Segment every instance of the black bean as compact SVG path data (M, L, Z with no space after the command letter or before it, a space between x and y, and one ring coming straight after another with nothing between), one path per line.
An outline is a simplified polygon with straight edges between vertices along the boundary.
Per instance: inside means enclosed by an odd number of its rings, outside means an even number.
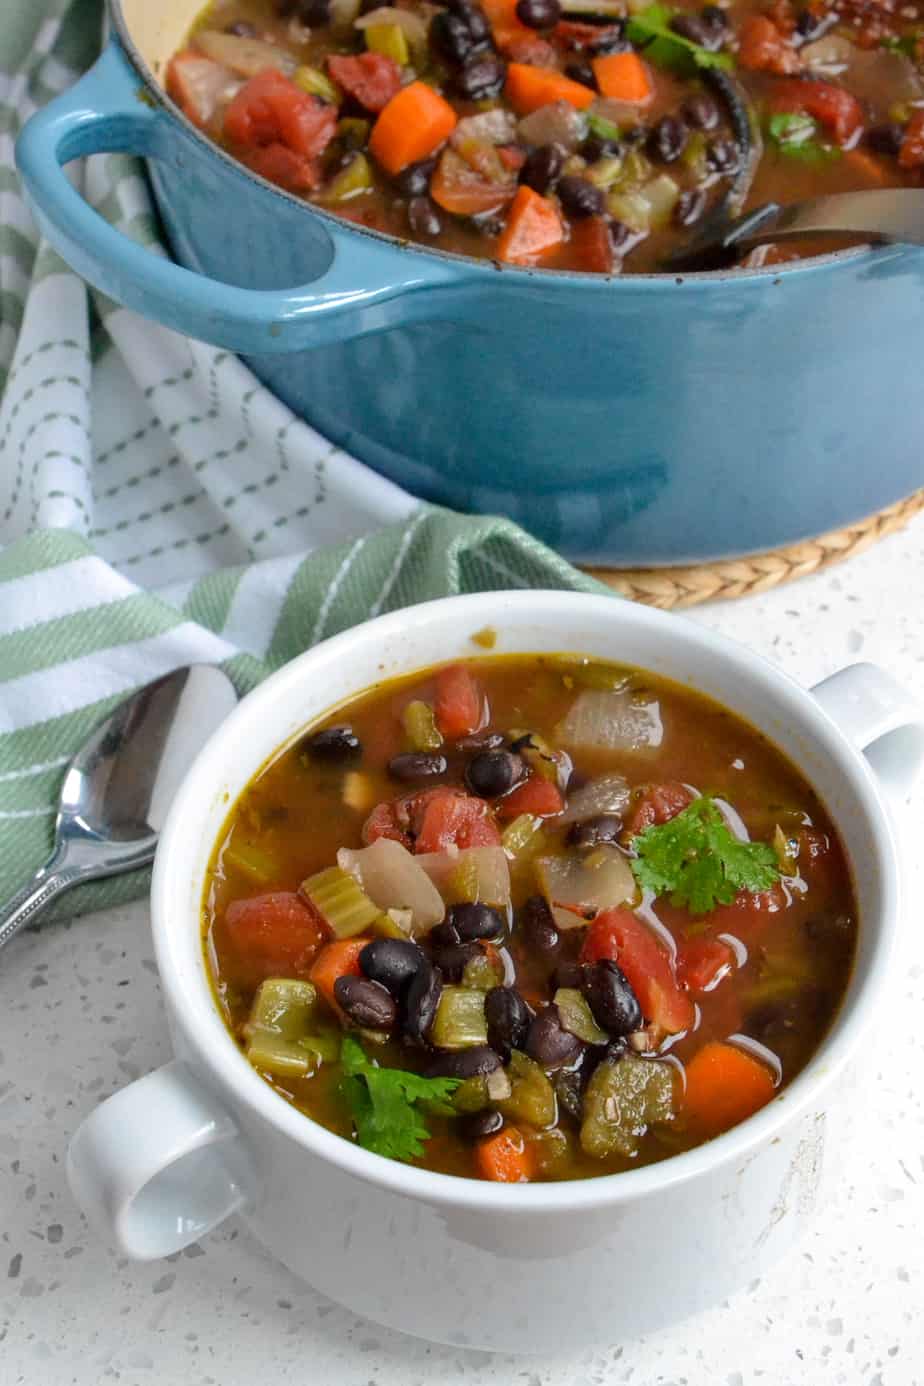
M396 186L403 196L410 198L426 195L429 189L430 180L436 166L436 158L430 158L415 162L405 167L395 179Z
M840 17L836 11L832 10L822 14L814 14L810 9L805 9L799 15L796 22L795 37L797 42L813 41L821 37L838 24Z
M506 63L495 53L475 54L466 61L461 72L456 79L456 85L462 95L471 100L480 100L491 99L497 96L503 88L506 78Z
M567 959L559 962L553 973L551 981L553 990L561 988L580 989L583 978L583 965L575 959Z
M515 9L516 16L522 24L534 29L545 29L554 27L561 19L562 12L559 0L518 0Z
M640 1028L643 1023L643 1017L640 1005L625 975L614 961L604 959L583 968L581 989L597 1023L612 1036L617 1037L627 1035Z
M703 46L712 51L718 50L723 44L727 35L729 22L725 11L716 5L710 4L703 7L700 13L700 17L706 32L706 39Z
M390 1030L394 1025L397 1015L396 1002L388 990L376 981L352 975L345 975L335 979L334 994L336 1001L351 1021L362 1028L377 1030Z
M702 47L708 47L710 39L710 32L708 24L698 15L683 13L674 16L670 22L670 28L682 37Z
M507 793L524 775L524 765L521 759L511 752L503 750L479 752L469 763L465 771L465 779L468 786L474 794L484 798L495 798Z
M524 184L543 194L553 187L560 176L567 157L566 152L558 145L554 143L533 149L520 170L519 181ZM514 748L518 748L519 742Z
M605 198L602 190L586 179L573 175L560 178L557 191L563 208L568 215L575 218L589 217L602 214L605 207Z
M460 738L454 744L456 749L465 753L496 749L503 745L504 739L502 733L492 732L483 732Z
M362 753L362 744L349 725L340 725L321 730L305 739L302 744L302 749L315 759L331 762L338 762L354 758Z
M446 980L452 983L459 982L468 962L480 956L482 951L477 942L457 943L432 946L432 960L437 966Z
M648 139L648 150L653 157L665 163L672 163L678 159L686 146L689 136L689 130L685 123L677 117L668 115L662 118L654 127Z
M454 64L463 64L468 56L474 51L477 45L464 17L458 14L441 11L434 16L430 26L430 41L440 54Z
M869 147L878 153L893 157L897 156L901 149L904 137L904 131L902 126L894 123L871 127L866 134L866 142Z
M473 0L454 0L447 6L451 12L461 18L465 23L475 42L482 42L488 40L490 36L490 26L482 7Z
M723 174L730 174L736 172L740 163L740 152L737 144L732 139L720 139L712 142L707 151L707 164L716 171Z
M588 163L593 163L600 159L607 157L619 156L622 152L621 145L617 140L607 139L592 134L581 146L581 153Z
M561 938L549 905L542 895L533 895L525 901L518 914L518 922L529 948L534 951L547 956L555 953L560 946Z
M442 219L435 205L428 196L420 196L412 199L408 206L408 223L415 236L433 238L437 237L443 229Z
M455 930L459 938L463 942L484 939L496 939L504 933L504 920L498 911L484 904L478 903L463 903L451 906L448 912L447 920Z
M441 1053L433 1057L426 1067L426 1076L465 1079L494 1072L501 1067L501 1061L497 1053L487 1045L479 1045L460 1050Z
M473 1143L498 1132L504 1127L504 1118L500 1112L490 1107L482 1111L463 1117L459 1124L463 1138Z
M439 924L433 927L428 934L428 941L434 946L450 946L460 943L459 935L451 923L445 920Z
M424 1042L434 1019L442 990L442 975L439 969L425 959L420 965L407 990L404 1009L403 1030L409 1039Z
M381 938L374 940L365 946L359 956L359 964L365 976L384 987L394 996L398 997L416 973L425 957L420 947L412 941L394 938Z
M562 1028L557 1007L550 1003L531 1021L526 1040L526 1053L544 1068L551 1070L571 1065L579 1056L583 1047L581 1040Z
M580 1122L582 1115L582 1095L583 1083L581 1070L573 1069L571 1070L561 1070L555 1074L552 1080L559 1107L574 1120Z
M237 21L226 26L224 32L237 37L252 38L257 37L257 31L254 25L246 21Z
M388 773L392 778L404 782L413 782L419 780L429 780L442 776L447 771L447 761L444 755L433 752L406 752L393 757L388 763Z
M511 1049L523 1048L530 1025L530 1012L519 991L514 987L501 986L490 989L485 999L485 1012L489 1042L496 1051L508 1057Z
M567 844L581 848L597 847L603 844L612 844L617 842L622 830L622 821L617 815L600 815L600 816L572 825L567 835Z
M617 19L608 20L604 23L594 25L591 33L591 21L581 27L579 31L565 38L565 46L576 52L600 55L623 50L629 47L625 39L625 21Z
M674 210L673 216L676 224L682 227L688 227L696 223L702 216L706 203L706 192L700 188L686 189L681 193Z
M564 74L571 79L594 90L598 89L596 77L590 62L573 62L566 65Z
M699 129L708 130L714 129L719 124L720 118L719 106L713 98L706 93L698 93L687 100L682 109L683 116L689 125Z

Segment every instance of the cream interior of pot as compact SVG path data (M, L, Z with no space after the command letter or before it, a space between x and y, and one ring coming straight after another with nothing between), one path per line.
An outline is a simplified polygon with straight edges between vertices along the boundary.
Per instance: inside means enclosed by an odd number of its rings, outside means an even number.
M203 7L204 0L123 0L113 8L122 15L128 35L154 76L162 83L169 58L182 46L196 16Z

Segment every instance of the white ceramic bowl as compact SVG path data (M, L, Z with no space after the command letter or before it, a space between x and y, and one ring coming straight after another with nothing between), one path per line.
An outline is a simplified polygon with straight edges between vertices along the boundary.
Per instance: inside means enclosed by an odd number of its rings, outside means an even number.
M799 1235L816 1199L824 1145L823 1112L838 1099L838 1079L877 1007L900 914L900 881L896 847L883 794L904 797L924 754L922 714L887 676L869 664L849 667L809 693L753 654L685 620L608 598L553 592L506 592L445 599L388 615L333 638L291 663L245 699L199 755L172 809L157 854L152 897L154 942L177 1060L105 1101L78 1130L68 1154L72 1191L90 1218L130 1257L153 1258L176 1251L236 1211L272 1252L318 1289L363 1315L402 1331L461 1345L535 1353L643 1332L719 1299L755 1276ZM757 727L797 763L819 791L846 844L859 898L861 927L856 967L839 1017L810 1065L762 1111L726 1134L692 1151L635 1171L581 1181L509 1187L434 1173L392 1162L352 1145L301 1115L259 1078L230 1038L210 994L200 943L201 900L208 861L232 803L268 757L303 728L371 684L427 665L479 653L469 637L489 623L498 630L497 652L572 651L640 666L713 696Z

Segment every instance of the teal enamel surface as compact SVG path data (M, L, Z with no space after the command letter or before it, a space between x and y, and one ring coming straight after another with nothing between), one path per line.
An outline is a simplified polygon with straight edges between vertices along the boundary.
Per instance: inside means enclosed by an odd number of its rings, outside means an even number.
M505 512L574 559L603 564L691 562L774 547L854 521L924 484L919 438L924 429L924 403L911 375L924 333L924 250L894 247L805 263L785 271L717 276L613 278L523 271L438 254L381 237L307 207L246 172L194 131L166 100L151 101L143 76L114 39L94 70L29 122L17 148L18 162L44 232L71 264L107 294L168 326L237 351L291 408L353 454L425 498L461 509ZM85 204L60 172L67 159L102 150L125 150L147 156L154 193L178 264L163 260L120 235Z

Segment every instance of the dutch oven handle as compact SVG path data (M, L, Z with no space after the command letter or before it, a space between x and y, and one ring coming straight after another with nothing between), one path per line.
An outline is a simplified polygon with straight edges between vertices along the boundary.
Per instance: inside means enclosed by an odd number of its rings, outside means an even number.
M65 260L91 284L118 302L181 333L245 355L291 352L341 341L402 322L432 316L447 291L457 286L458 275L444 265L417 257L403 257L411 273L396 268L395 250L367 236L352 261L336 250L327 271L309 284L286 290L243 289L188 270L138 244L114 228L82 198L61 166L74 159L101 152L122 152L157 158L166 114L147 94L117 39L113 38L92 70L28 121L17 142L16 160L40 230Z

